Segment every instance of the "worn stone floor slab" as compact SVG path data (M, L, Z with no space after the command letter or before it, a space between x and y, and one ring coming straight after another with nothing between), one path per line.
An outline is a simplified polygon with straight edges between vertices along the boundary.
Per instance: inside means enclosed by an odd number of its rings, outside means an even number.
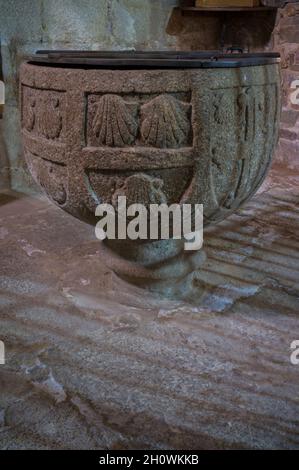
M290 363L290 343L299 338L299 239L298 178L274 172L260 193L239 212L221 224L208 230L204 236L208 260L199 277L207 290L198 305L162 300L118 280L102 263L92 228L67 215L44 199L36 199L12 193L0 196L0 283L1 307L0 338L6 345L6 364L0 366L0 449L127 449L150 448L160 449L299 448L299 367Z

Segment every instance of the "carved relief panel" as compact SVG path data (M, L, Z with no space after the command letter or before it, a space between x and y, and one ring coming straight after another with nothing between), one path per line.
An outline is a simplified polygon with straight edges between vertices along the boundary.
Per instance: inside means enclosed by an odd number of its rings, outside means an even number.
M192 146L192 130L191 121L192 107L190 101L191 93L165 93L161 94L140 95L92 94L87 95L87 119L85 125L86 145L92 147L130 147L134 146L143 147L166 148L173 149Z
M189 185L193 175L193 167L183 167L179 169L175 168L153 170L149 170L137 172L133 170L117 172L109 170L99 170L91 169L86 171L86 181L88 192L92 196L89 204L93 211L96 204L103 203L108 203L116 205L118 196L126 196L128 205L137 203L141 203L145 205L151 204L172 203L179 202Z
M274 134L273 123L278 121L277 92L277 85L270 84L261 86L239 87L227 89L219 89L211 94L210 133L210 178L209 201L206 205L206 211L213 219L219 216L223 217L223 212L232 210L240 205L261 183L270 162L275 141L270 138L272 131Z
M62 141L64 137L65 127L65 92L50 90L45 90L33 88L24 85L22 88L23 95L22 97L24 105L22 107L22 125L24 129L33 135L56 141Z

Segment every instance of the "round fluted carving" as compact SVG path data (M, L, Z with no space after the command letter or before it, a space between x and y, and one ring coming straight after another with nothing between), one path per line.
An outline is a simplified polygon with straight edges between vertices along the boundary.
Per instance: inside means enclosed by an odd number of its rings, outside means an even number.
M94 104L96 109L92 124L92 129L95 134L99 145L121 147L132 144L135 139L138 127L137 121L133 113L125 102L120 96L112 94L103 95L98 102Z

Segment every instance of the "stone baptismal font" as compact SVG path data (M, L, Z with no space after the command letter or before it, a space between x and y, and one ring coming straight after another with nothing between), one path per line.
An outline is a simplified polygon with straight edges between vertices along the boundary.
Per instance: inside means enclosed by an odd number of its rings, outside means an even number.
M235 211L254 194L262 182L270 165L278 135L280 104L280 82L279 55L274 53L244 54L158 52L154 53L113 52L40 51L21 67L20 84L22 115L22 134L25 157L31 174L54 203L75 217L95 225L97 221L95 210L100 203L114 204L118 195L126 196L128 204L203 204L205 226L221 221ZM184 251L184 240L173 239L145 240L125 240L101 241L101 259L122 278L137 285L161 292L168 297L178 297L193 300L199 298L201 289L195 274L205 261L204 250Z

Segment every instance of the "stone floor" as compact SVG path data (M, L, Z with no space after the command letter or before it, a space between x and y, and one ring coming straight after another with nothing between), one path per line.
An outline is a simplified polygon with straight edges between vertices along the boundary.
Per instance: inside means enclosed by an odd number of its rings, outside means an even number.
M200 274L207 290L197 305L162 300L120 281L103 266L92 228L69 216L43 199L35 199L12 193L2 194L0 201L0 284L1 306L0 338L6 345L6 365L0 365L0 449L132 449L299 448L299 367L290 363L290 343L299 338L299 205L298 177L277 171L267 179L262 191L236 214L223 223L206 231L204 245L209 259Z

